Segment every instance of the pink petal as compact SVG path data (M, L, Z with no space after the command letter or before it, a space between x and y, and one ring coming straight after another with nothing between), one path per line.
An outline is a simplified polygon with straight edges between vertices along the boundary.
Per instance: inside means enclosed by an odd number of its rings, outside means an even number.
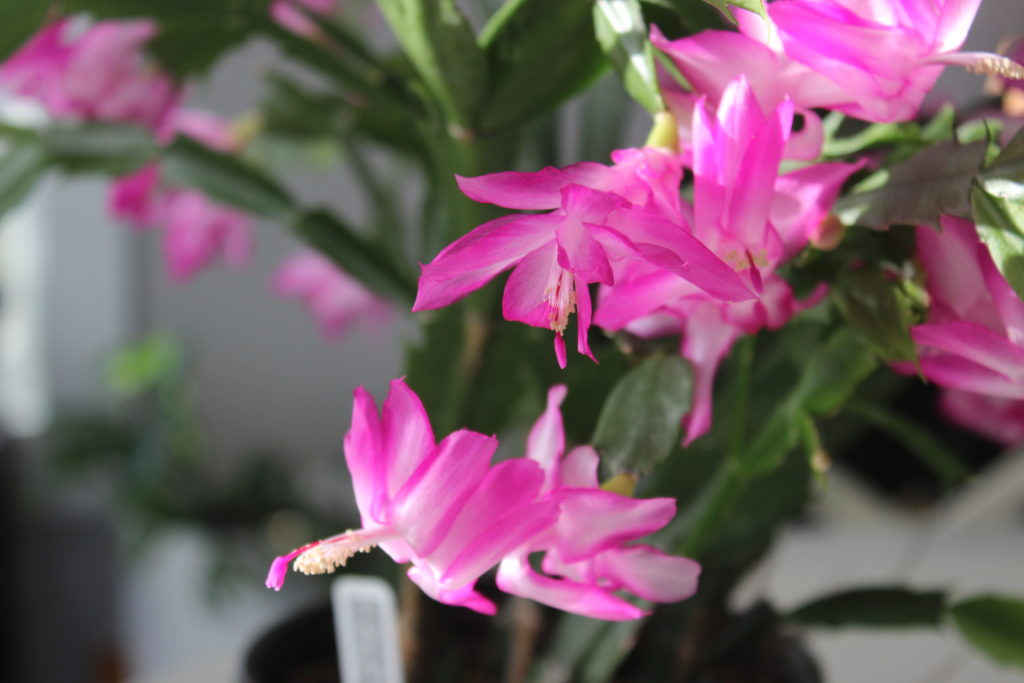
M941 392L939 399L940 412L959 425L976 432L1006 447L1012 447L1024 444L1024 400L1017 400L987 396L971 392L951 389L946 389Z
M977 257L980 242L974 224L967 220L943 216L940 222L942 232L922 226L915 229L919 257L927 275L926 282L928 292L932 299L928 322L936 323L948 320L963 320L975 322L994 329L1001 329L1001 323Z
M459 430L446 437L418 467L392 501L388 513L391 525L418 555L425 556L432 552L440 545L472 491L477 487L487 472L490 459L497 446L496 438L465 430Z
M440 252L431 263L423 266L416 300L412 310L417 311L443 307L482 286L499 273L513 266L528 254L553 239L558 217L546 215L516 215L502 217L481 225Z
M842 185L852 173L862 168L865 161L853 164L839 163L826 163L807 166L779 176L775 183L770 215L772 225L778 232L785 246L785 259L794 255L806 245L809 237L814 234L831 211Z
M554 273L559 269L556 250L546 245L527 255L514 269L507 280L503 296L502 305L503 315L506 320L522 322L537 327L546 328L550 327L549 306L545 298Z
M480 541L491 544L503 544L503 534L494 534L487 532L506 516L514 516L535 501L541 491L544 475L537 463L523 458L515 458L501 463L491 468L475 490L471 492L462 506L440 545L425 558L439 575L450 570L451 563L469 546ZM445 578L446 586L460 585L473 579L468 578L456 584ZM489 568L484 566L479 573Z
M493 204L507 208L525 210L557 209L562 203L561 192L563 187L570 184L593 186L606 182L611 169L603 164L592 162L581 162L563 168L547 167L537 172L528 173L516 172L501 172L475 177L456 177L460 190L469 197L478 202Z
M550 498L519 509L512 514L506 515L475 539L451 564L441 579L445 584L458 585L477 577L497 564L510 553L551 528L559 518L559 501Z
M544 473L543 491L548 491L556 485L558 465L565 448L565 440L562 417L560 407L567 393L567 387L563 385L555 385L548 390L546 409L531 428L527 441L526 458L538 463Z
M455 590L447 590L431 577L429 572L415 566L406 571L408 578L419 587L425 594L441 603L457 606L461 606L489 616L497 614L497 608L491 601L475 591L471 585Z
M914 341L920 345L936 348L957 355L1002 374L1011 379L1024 382L1024 349L1015 345L996 333L975 323L965 322L948 322L915 326L911 330Z
M377 498L374 517L382 515L392 496L396 495L415 470L428 456L435 445L429 418L418 396L408 387L403 379L391 380L389 393L383 405L381 422L382 448L384 459L383 469L386 479L381 485L387 496Z
M696 592L701 568L698 563L687 558L668 555L653 547L644 545L635 545L602 553L598 560L598 573L613 580L616 584L641 598L655 602L666 603L676 602L688 598Z
M587 444L573 449L565 456L560 465L558 479L560 486L596 489L599 485L598 471L600 458L595 449Z
M740 301L752 298L752 294L735 271L686 229L662 219L651 212L641 209L617 210L609 219L609 224L632 242L636 253L654 265L666 270L702 289L712 296L728 301Z
M676 508L675 499L661 498L640 500L600 490L575 489L567 493L562 502L562 516L558 521L559 554L566 562L575 562L623 542L636 539L660 529L672 519Z
M344 438L344 452L347 466L351 475L356 502L361 514L363 525L368 526L371 521L383 524L388 521L380 511L389 502L387 488L382 485L387 478L382 466L387 459L383 451L383 438L375 400L363 386L355 389L350 428Z
M1012 379L1001 373L968 359L956 355L941 354L919 358L919 363L922 374L930 380L942 386L991 396L1024 401L1024 384L1018 379ZM913 366L902 368L895 368L909 374L914 372Z
M715 375L719 364L739 335L739 331L733 326L725 322L717 308L709 304L687 318L681 355L693 364L694 374L694 390L693 403L690 411L683 419L685 434L683 444L688 445L700 436L707 432L711 425L713 399L712 395Z
M571 581L554 579L538 574L530 568L524 557L512 557L501 561L497 576L498 587L505 592L533 600L566 611L597 619L616 620L637 619L648 613L596 586Z
M577 349L579 353L586 356L595 362L597 361L590 349L588 335L592 317L592 306L588 283L578 276L575 279L575 291L577 299Z

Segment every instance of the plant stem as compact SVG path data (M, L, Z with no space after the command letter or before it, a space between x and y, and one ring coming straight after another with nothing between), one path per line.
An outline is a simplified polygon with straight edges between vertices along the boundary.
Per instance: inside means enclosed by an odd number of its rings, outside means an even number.
M686 534L676 548L676 554L697 558L704 552L714 532L735 502L747 487L750 479L733 458L724 459L712 479L704 489L696 504L694 515L688 521Z

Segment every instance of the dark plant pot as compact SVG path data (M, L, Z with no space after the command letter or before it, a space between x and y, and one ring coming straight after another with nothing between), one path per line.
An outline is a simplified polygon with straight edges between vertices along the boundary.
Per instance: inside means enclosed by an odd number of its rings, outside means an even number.
M262 635L251 647L246 655L242 680L246 683L340 683L334 625L330 604L304 610L276 625Z

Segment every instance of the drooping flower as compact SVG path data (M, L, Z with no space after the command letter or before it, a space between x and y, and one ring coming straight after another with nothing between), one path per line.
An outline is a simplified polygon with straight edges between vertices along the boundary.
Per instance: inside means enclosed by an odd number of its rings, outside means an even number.
M144 56L142 48L156 33L155 23L147 20L97 22L83 29L67 19L59 19L45 27L0 66L0 81L16 93L38 99L54 117L133 123L153 129L158 129L180 98L180 89L169 76L157 70Z
M472 588L477 578L513 550L553 524L558 516L559 501L552 497L540 498L544 475L539 465L528 459L513 459L491 467L490 461L498 440L469 430L458 430L436 444L426 412L417 396L400 379L394 380L380 415L373 399L362 387L356 391L351 426L344 443L346 461L352 477L362 528L304 546L273 561L266 586L280 590L289 563L304 573L324 573L344 564L352 554L378 545L397 562L412 562L408 577L436 600L493 615L495 606Z
M611 620L636 619L647 612L616 593L624 590L650 602L676 602L694 594L701 566L687 558L671 556L654 547L634 542L664 527L675 515L675 499L665 498L638 500L598 488L598 454L589 446L578 447L566 454L560 406L566 394L565 386L555 386L549 391L546 411L533 426L528 439L527 457L540 464L544 471L544 492L561 499L561 512L555 524L501 561L496 579L500 590L561 609L593 618ZM529 564L530 552L544 551L540 573Z
M931 302L927 324L912 327L911 334L920 349L919 364L922 375L941 386L1004 399L1024 400L1024 304L994 264L987 248L979 239L974 224L964 219L941 217L941 232L925 227L917 228L918 253L926 275L927 289ZM898 368L913 371L903 365Z
M860 164L817 164L779 175L779 168L790 132L792 106L786 99L766 115L745 75L726 86L714 117L709 115L702 100L692 111L691 133L694 186L692 233L722 259L731 264L756 296L754 300L730 302L710 297L682 279L642 263L629 264L613 287L602 289L595 324L607 330L624 329L643 337L682 333L682 355L694 365L695 385L693 408L685 419L686 444L706 432L711 424L712 387L718 366L738 338L764 328L777 329L798 311L819 301L826 291L821 287L803 302L797 300L791 288L776 272L777 267L801 250L819 232L844 181Z
M317 30L315 23L311 21L297 5L316 13L325 15L335 10L336 0L274 0L270 7L271 17L282 26L300 35L314 35Z
M564 333L571 313L578 312L578 352L592 357L587 336L592 313L589 284L614 284L616 263L640 259L669 270L713 295L728 300L744 300L752 295L734 271L690 233L679 210L680 165L674 155L661 149L617 151L612 167L594 163L582 163L560 169L548 168L536 173L499 173L473 178L458 178L461 189L472 199L514 209L535 210L554 209L550 213L506 216L481 225L443 250L422 272L414 311L443 307L480 287L501 272L512 269L503 298L504 318L554 330L556 356L560 366L565 367Z
M393 308L387 301L375 295L318 252L300 251L284 262L275 275L273 284L275 291L284 296L303 300L325 337L335 338L345 334L356 321L363 320L372 324L381 324L390 317Z

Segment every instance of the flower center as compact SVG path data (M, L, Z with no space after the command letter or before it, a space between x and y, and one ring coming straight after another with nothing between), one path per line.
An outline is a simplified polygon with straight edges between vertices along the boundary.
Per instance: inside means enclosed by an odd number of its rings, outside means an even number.
M569 316L575 311L577 300L572 273L560 267L556 263L553 267L549 282L544 292L544 299L548 307L548 319L550 329L560 334L564 332L567 326Z

